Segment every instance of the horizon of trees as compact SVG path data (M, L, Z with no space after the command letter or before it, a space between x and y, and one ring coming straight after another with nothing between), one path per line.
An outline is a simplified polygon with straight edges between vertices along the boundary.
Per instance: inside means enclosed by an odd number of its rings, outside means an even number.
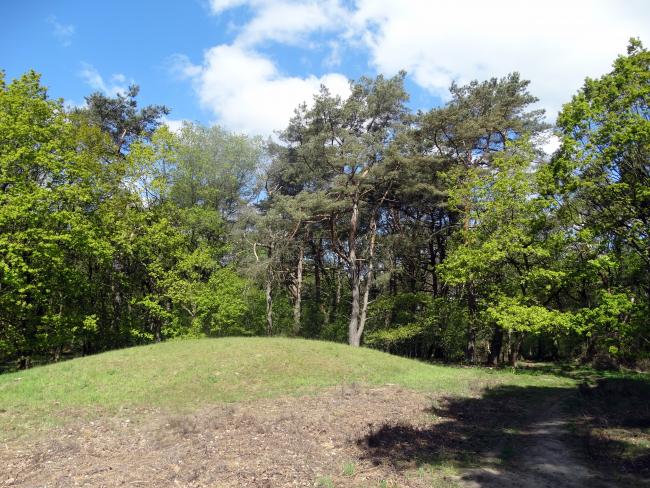
M175 134L162 124L167 106L137 106L138 86L112 98L96 92L88 96L84 108L66 109L62 100L51 100L34 70L9 83L0 75L0 366L26 368L34 363L180 337L276 334L341 341L428 360L514 365L520 357L542 360L578 359L604 365L649 363L650 351L650 54L637 39L631 39L626 54L615 59L612 71L585 84L561 110L555 127L550 127L520 74L451 86L449 102L425 112L410 112L403 71L394 77L363 78L352 82L349 98L341 99L322 87L310 105L302 104L275 141L188 122ZM560 139L560 147L550 158L541 148L552 130Z

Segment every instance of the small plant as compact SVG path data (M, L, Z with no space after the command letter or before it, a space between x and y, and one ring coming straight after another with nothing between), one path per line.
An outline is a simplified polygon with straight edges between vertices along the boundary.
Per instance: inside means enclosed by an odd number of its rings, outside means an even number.
M343 475L348 476L352 476L354 475L356 471L356 467L354 463L352 462L346 462L343 467Z
M330 476L324 476L323 477L319 477L317 480L316 486L322 488L334 488L334 484Z

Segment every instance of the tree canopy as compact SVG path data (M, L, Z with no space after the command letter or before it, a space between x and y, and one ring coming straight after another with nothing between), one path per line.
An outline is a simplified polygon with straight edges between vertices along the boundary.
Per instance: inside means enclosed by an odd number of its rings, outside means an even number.
M113 97L96 92L87 97L85 107L67 110L62 100L51 100L35 71L9 82L0 75L0 362L3 367L27 367L32 363L177 337L271 334L294 335L363 344L429 360L515 363L519 357L633 363L650 358L650 107L650 53L634 38L625 54L615 59L611 72L590 80L564 106L552 128L520 74L451 86L447 103L416 114L409 109L404 73L352 81L348 98L335 97L325 88L296 109L294 117L275 139L265 140L191 122L172 133L162 121L170 109L157 105L138 108L136 85ZM562 144L551 157L542 151L542 143L553 129Z

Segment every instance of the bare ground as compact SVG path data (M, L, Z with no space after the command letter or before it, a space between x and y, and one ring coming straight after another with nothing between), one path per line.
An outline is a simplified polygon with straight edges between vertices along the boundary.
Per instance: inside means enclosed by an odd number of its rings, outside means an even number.
M548 389L528 393L528 401L539 401L535 419L523 415L522 390L505 390L490 397L454 399L437 398L391 385L375 388L352 386L330 390L318 396L291 397L203 408L189 415L170 415L154 410L91 421L72 421L34 442L16 441L0 447L0 486L36 487L113 486L252 487L301 486L402 486L407 487L456 486L479 487L516 486L567 488L582 486L615 486L586 465L565 440L566 423L559 406L565 392Z
M589 487L593 488L615 486L619 484L602 476L589 467L585 460L575 449L575 445L570 445L569 434L569 421L562 411L564 395L548 397L540 406L537 419L520 431L522 440L517 447L520 452L516 459L516 468L514 462L501 469L480 468L471 470L463 474L463 478L471 488L504 487L553 487L572 488Z

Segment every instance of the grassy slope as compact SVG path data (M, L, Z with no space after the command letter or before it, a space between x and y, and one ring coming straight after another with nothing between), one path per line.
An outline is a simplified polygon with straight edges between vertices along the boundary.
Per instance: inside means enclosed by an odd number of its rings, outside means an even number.
M363 348L356 349L336 343L278 338L227 338L178 341L120 350L0 376L0 440L33 431L78 415L90 416L117 413L120 409L159 408L171 411L184 411L213 402L232 402L272 396L317 393L319 389L330 386L353 383L370 384L396 384L415 389L456 396L465 396L478 393L484 388L503 384L523 386L574 386L573 380L550 375L525 375L479 368L446 367L427 364Z

